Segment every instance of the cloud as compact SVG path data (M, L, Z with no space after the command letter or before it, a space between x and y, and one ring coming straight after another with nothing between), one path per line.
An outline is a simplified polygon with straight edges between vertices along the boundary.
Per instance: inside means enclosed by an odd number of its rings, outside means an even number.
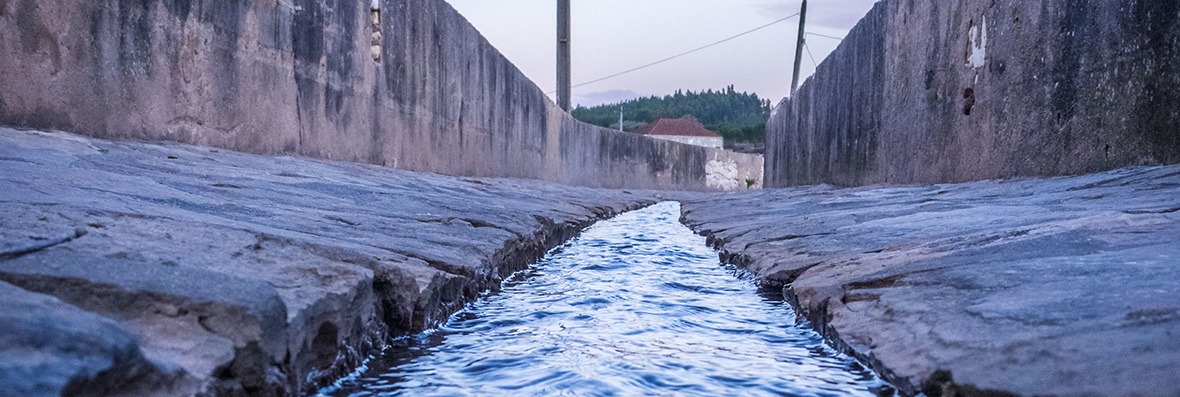
M838 0L840 1L809 2L808 24L812 27L846 31L855 25L878 0ZM800 1L784 2L780 0L764 0L751 4L761 13L765 13L776 18L797 13L800 8Z

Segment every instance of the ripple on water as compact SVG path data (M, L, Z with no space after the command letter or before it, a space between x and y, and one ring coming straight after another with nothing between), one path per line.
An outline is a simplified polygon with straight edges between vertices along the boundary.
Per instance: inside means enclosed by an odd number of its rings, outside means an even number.
M679 204L664 203L599 223L528 270L508 279L500 293L485 296L435 331L401 339L369 362L365 370L321 392L338 396L395 395L567 395L590 396L639 395L798 395L802 396L867 395L886 384L855 361L828 348L817 333L796 325L794 312L779 300L762 294L738 269L718 263L716 253L706 246L703 239L678 223Z

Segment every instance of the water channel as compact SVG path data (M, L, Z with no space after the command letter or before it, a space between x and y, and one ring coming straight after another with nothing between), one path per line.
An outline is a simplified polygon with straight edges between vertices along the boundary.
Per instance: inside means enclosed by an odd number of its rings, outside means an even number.
M826 346L818 334L796 323L795 313L775 294L760 294L757 287L734 267L720 264L717 255L701 238L679 223L679 204L669 201L598 223L527 270L506 281L501 292L485 296L450 319L442 328L395 341L385 354L370 359L363 369L320 393L335 396L411 395L416 396L540 396L685 395L716 396L740 395L795 396L873 395L887 386L862 365Z

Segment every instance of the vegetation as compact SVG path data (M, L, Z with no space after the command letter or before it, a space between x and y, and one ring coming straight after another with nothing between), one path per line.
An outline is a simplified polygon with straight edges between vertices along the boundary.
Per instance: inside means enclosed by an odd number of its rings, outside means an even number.
M573 116L581 121L609 128L618 128L619 108L622 107L624 115L624 129L633 130L661 118L679 118L685 116L692 116L698 119L706 128L723 136L727 146L742 143L761 142L765 140L765 124L770 112L770 101L759 98L755 93L736 92L732 85L721 91L706 90L698 92L678 90L675 94L662 97L655 96L625 101L621 103L591 107L578 107L572 111Z

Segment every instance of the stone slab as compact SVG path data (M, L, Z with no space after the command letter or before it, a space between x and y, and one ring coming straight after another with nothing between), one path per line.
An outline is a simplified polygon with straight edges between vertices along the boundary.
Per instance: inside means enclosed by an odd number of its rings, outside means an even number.
M108 318L127 330L148 359L183 370L169 393L194 393L275 395L304 393L349 370L390 337L433 326L514 271L523 268L595 220L658 200L653 193L588 189L525 180L457 178L401 171L376 166L288 157L268 157L186 145L104 141L68 134L0 129L0 257L0 280L33 292L50 295L77 308Z
M971 396L995 392L1025 395L1113 395L1180 396L1180 270L1180 166L1128 168L1083 176L924 186L876 186L852 189L812 186L718 196L684 197L684 220L722 250L725 258L747 266L766 287L781 288L810 323L841 347L862 358L907 394L950 395L951 390Z
M0 385L4 385L3 394L17 396L45 396L78 395L88 392L92 395L135 395L170 382L170 378L178 375L175 368L163 368L144 357L137 344L134 336L114 321L69 305L53 297L27 291L0 281L0 321L5 329L0 334Z

